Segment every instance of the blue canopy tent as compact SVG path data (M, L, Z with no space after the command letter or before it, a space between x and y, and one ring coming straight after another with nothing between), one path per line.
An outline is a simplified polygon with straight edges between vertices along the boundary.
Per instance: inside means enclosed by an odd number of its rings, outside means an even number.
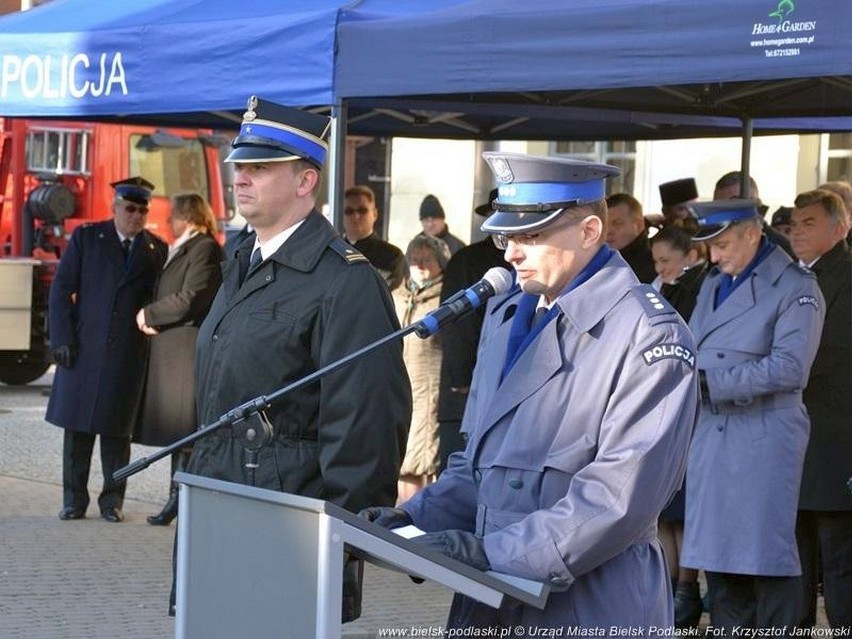
M413 6L408 14L377 0L343 11L339 28L335 94L350 108L373 113L379 121L395 116L408 136L432 120L457 126L444 135L492 139L549 137L578 108L608 119L609 130L620 130L623 138L652 138L678 131L680 123L709 122L742 122L744 183L748 175L751 132L852 130L852 4L847 0L579 0L565 3L542 0L461 0L447 7ZM594 127L574 139L595 139Z
M28 11L7 15L0 20L0 114L14 116L65 118L79 116L89 118L160 118L169 113L223 112L244 109L249 92L296 106L332 105L334 50L339 7L348 3L344 0L312 0L308 3L289 0L256 0L248 4L224 0L154 0L119 2L112 0L57 0ZM225 116L226 122L242 111Z
M238 125L248 93L295 106L337 109L331 201L340 185L344 134L491 139L644 139L726 135L738 130L768 132L852 130L852 69L852 3L844 0L768 0L575 0L565 3L542 0L311 0L260 0L244 5L223 0L55 0L32 10L0 18L0 115L109 120L224 128Z

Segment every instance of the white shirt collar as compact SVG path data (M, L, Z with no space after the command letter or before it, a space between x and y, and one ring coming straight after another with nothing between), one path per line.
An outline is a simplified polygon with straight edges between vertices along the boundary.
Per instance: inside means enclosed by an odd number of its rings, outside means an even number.
M262 243L261 243L256 235L252 252L259 247L261 251L262 260L266 260L276 252L302 224L305 220L303 219L284 230Z

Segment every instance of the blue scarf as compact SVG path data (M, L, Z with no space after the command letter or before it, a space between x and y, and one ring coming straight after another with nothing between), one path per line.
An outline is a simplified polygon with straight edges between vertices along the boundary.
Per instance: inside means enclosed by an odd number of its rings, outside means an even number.
M735 278L727 274L722 274L719 286L716 292L714 302L714 311L750 276L753 271L772 251L776 246L763 237L759 248L755 256L742 272Z
M560 305L554 303L540 321L531 330L531 323L541 296L522 294L512 321L507 346L507 353L502 373L501 380L505 377L524 351L549 322L561 313ZM606 264L614 252L605 243L591 260L560 294L559 297L565 296L588 280Z

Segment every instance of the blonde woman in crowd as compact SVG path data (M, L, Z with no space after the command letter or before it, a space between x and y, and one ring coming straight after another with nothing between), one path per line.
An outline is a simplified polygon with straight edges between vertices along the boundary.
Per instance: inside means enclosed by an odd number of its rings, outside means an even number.
M194 431L197 427L194 370L197 329L206 315L221 281L220 266L222 250L215 238L216 224L210 205L199 195L192 193L177 196L172 199L168 222L173 240L169 246L167 260L158 278L153 302L140 310L136 317L139 330L151 337L151 341L142 411L135 430L133 442L153 446L165 446ZM169 525L178 513L178 486L172 481L167 502L160 513L146 518L150 525ZM171 474L184 468L190 452L190 448L172 453Z
M411 380L413 404L412 420L398 485L398 503L404 502L435 478L438 468L438 447L439 443L437 410L441 361L441 347L438 334L425 339L407 338L404 344L404 360ZM431 235L419 234L409 243L406 254L409 267L409 275L404 284L393 292L394 301L401 326L405 327L418 321L439 306L444 271L450 258L450 250L444 241Z

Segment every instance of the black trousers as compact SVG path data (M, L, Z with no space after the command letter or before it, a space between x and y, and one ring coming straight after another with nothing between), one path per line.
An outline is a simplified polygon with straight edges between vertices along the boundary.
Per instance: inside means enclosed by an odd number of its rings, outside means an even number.
M801 625L811 628L816 622L817 587L821 565L826 616L832 628L852 626L852 511L815 511L799 510L796 533L802 570L801 583L804 607Z
M89 505L88 482L92 455L96 434L65 430L63 446L63 506L85 510ZM100 435L100 451L104 483L98 502L101 513L107 508L122 508L126 484L126 479L116 483L112 478L113 472L128 464L130 457L130 438Z
M708 584L713 593L713 606L711 616L711 622L714 627L724 629L728 637L732 636L734 628L782 628L786 626L789 632L798 623L802 611L800 577L776 577L743 575L727 573L706 572Z

